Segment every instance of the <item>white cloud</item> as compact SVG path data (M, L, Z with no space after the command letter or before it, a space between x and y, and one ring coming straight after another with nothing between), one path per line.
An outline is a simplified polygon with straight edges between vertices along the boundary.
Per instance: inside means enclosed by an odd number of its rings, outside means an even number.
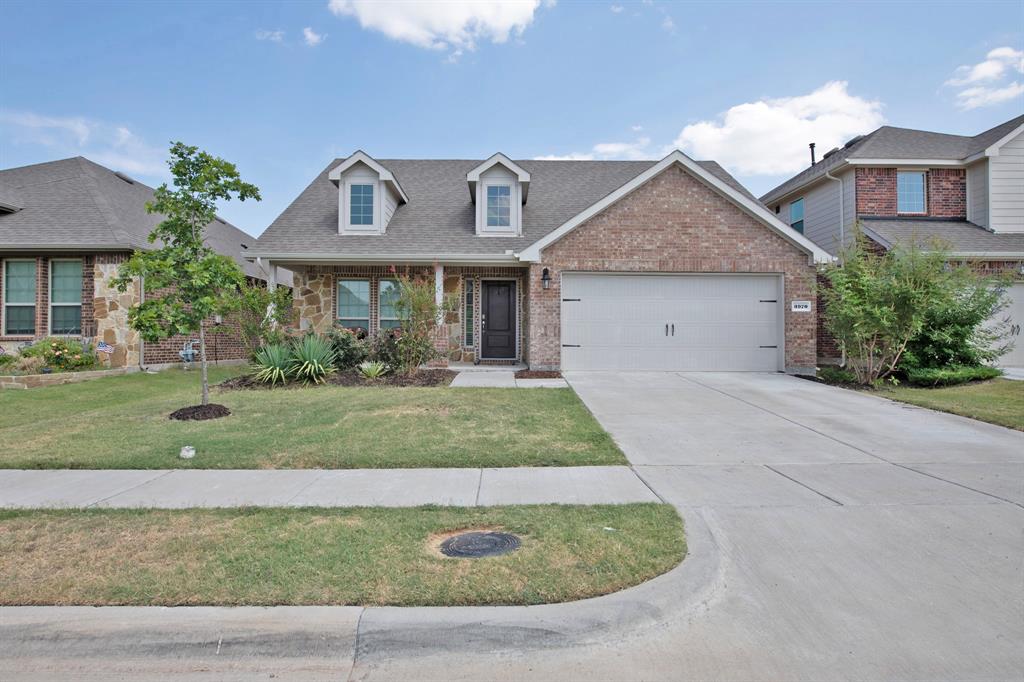
M614 4L610 6L610 11L616 14L622 13L625 9L622 5L618 5Z
M644 130L643 126L641 125L634 125L630 127L633 132L640 132Z
M259 30L254 34L257 40L274 42L275 43L282 43L284 38L284 31L280 30Z
M604 142L595 144L589 152L571 152L567 154L554 154L534 157L539 160L596 160L614 159L641 160L654 158L657 154L650 147L651 139L647 137L640 137L630 142Z
M393 0L389 2L379 2L375 0L329 0L328 8L336 15L355 17L364 29L376 30L395 40L432 50L452 50L453 55L476 49L478 42L489 40L494 43L505 43L511 35L520 36L533 20L535 12L541 4L540 0ZM546 6L555 4L547 1Z
M661 28L666 31L670 33L675 33L676 26L671 16L666 15L663 19L661 23Z
M57 117L41 115L32 112L0 110L0 130L3 134L1 139L10 139L12 143L34 145L46 148L54 156L85 156L98 163L127 173L165 179L169 175L165 162L167 150L147 143L126 127L92 120L81 117Z
M1024 92L1024 84L1017 82L1013 82L1008 85L1000 88L981 86L964 89L956 94L956 105L963 110L969 110L981 107L996 105L1020 97Z
M1008 46L1003 46L989 51L983 61L973 65L964 65L957 68L945 85L962 88L955 96L956 106L961 109L968 110L986 106L990 106L1012 100L1024 93L1024 85L1015 80L1011 82L1007 79L1014 73L1024 73L1024 52Z
M310 27L305 27L303 30L303 36L306 46L314 47L321 44L326 37L326 34L318 34Z
M842 144L853 136L871 131L884 123L882 103L849 94L846 81L832 81L806 95L781 98L769 98L733 106L715 120L704 120L684 127L674 142L674 146L697 159L712 159L745 175L768 175L791 174L806 167L808 159L807 143L815 142L820 153Z

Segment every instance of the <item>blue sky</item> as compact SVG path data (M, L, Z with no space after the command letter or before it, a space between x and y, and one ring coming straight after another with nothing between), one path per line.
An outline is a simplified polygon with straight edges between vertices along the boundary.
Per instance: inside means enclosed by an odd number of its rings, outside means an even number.
M659 158L676 145L695 158L716 158L758 195L804 166L807 142L816 141L819 152L884 124L971 135L1024 112L1024 2L799 3L537 2L516 0L489 2L368 3L363 0L317 0L313 2L4 2L0 5L0 24L7 26L0 50L0 167L12 167L80 154L154 185L162 181L166 143L181 139L232 161L264 192L262 204L226 204L220 213L249 233L259 234L330 160L361 148L376 157L484 158L499 150L513 157Z

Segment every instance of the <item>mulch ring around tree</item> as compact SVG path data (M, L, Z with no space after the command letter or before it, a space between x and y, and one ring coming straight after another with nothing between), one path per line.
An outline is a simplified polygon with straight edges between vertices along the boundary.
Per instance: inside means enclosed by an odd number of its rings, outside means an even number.
M527 370L520 370L515 373L515 378L520 379L553 379L562 378L560 371L553 371L531 370L525 369Z
M324 385L331 385L351 387L432 387L449 385L458 372L445 369L423 369L411 375L403 373L390 373L380 378L371 380L364 377L355 369L337 372L328 376ZM250 374L229 379L217 385L222 390L255 390L268 389L272 387L256 380L254 376ZM299 382L291 382L283 386L277 386L274 388L302 388L316 386Z
M220 404L211 403L206 405L198 405L182 408L173 412L169 416L170 419L185 421L190 420L207 420L219 418L227 416L231 414L230 410L225 406Z

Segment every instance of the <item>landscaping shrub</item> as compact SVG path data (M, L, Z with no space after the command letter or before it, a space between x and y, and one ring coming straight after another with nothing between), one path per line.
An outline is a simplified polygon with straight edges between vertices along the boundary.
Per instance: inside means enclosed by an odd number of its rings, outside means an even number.
M920 368L907 370L908 383L918 386L934 387L939 386L951 386L976 381L992 379L1002 375L1002 371L996 368L987 366L961 366L957 367L937 368Z
M16 356L4 353L0 355L0 368L4 368L13 365L17 360Z
M326 335L335 353L335 367L340 370L346 370L357 366L368 358L370 354L370 344L355 331L335 325Z
M396 329L382 330L381 329L373 339L370 344L369 359L383 363L389 367L400 367L401 363L398 345L398 340L402 333L401 330Z
M365 361L358 365L358 370L363 377L369 379L377 379L384 376L388 371L388 367L384 363L377 361Z
M255 375L256 380L261 383L273 385L286 383L291 361L291 351L288 346L281 344L271 344L255 350L254 364L257 371Z
M825 366L820 368L817 373L817 377L826 383L833 384L852 384L857 383L857 378L855 373L847 369L834 366Z
M42 357L38 356L22 356L18 358L14 364L14 371L25 374L34 374L39 373L45 363Z
M838 264L826 266L820 272L830 285L820 289L826 326L846 352L851 370L860 384L873 385L897 373L910 345L927 328L930 339L945 339L948 347L962 348L964 344L954 341L948 325L959 306L968 305L976 312L992 311L994 303L981 293L981 289L993 286L991 281L981 277L966 267L950 267L948 253L937 244L925 250L915 245L899 246L878 254L859 231L852 244L842 252ZM978 331L984 319L969 323L961 335L981 352L982 342L988 343L995 340ZM932 361L939 362L941 354L935 353ZM915 361L920 361L920 355L912 355ZM923 353L927 340L918 351ZM1002 299L1000 294L995 297L996 303Z
M295 342L292 348L289 366L289 374L294 377L306 383L320 383L324 381L327 375L335 372L335 361L334 352L331 344L325 337L310 333Z
M433 339L437 332L438 320L455 310L457 301L455 296L445 296L440 306L436 299L435 281L426 277L402 275L398 277L398 296L395 306L402 321L402 331L396 337L397 362L391 365L407 373L414 373L420 366L442 355L434 346Z
M97 359L90 343L82 343L71 339L55 338L45 338L22 350L19 354L25 358L40 358L43 365L50 367L55 371L73 371L93 368L97 363Z
M254 357L260 348L283 341L283 333L280 329L291 320L293 296L290 289L286 287L278 287L272 292L264 284L252 284L247 282L236 291L228 294L223 308L224 312L233 313L239 324L242 341L250 357Z

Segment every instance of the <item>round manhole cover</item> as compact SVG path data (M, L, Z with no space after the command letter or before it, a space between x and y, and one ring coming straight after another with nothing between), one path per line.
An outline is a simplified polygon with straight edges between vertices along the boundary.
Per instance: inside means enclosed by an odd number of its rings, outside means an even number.
M461 558L476 558L500 555L512 552L520 547L520 539L516 536L508 533L489 531L475 531L460 534L449 538L443 542L440 547L441 552L447 556Z

